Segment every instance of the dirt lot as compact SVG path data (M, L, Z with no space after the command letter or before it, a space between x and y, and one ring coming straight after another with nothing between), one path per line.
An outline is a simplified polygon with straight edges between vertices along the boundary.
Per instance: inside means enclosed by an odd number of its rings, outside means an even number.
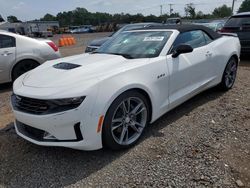
M234 88L227 93L223 93L213 89L202 93L165 115L151 126L147 128L143 137L139 144L128 150L117 152L102 150L91 152L78 151L62 148L52 148L40 147L27 142L17 136L13 128L13 117L9 104L9 97L11 93L11 84L0 85L0 187L80 187L84 186L91 187L99 186L112 187L141 187L145 186L168 187L250 187L250 79L250 58L244 58L238 72L238 77ZM61 48L61 52L65 56L81 53L84 49L83 45L93 38L110 35L107 33L81 35L77 36L78 45L71 47ZM54 37L56 42L58 37Z

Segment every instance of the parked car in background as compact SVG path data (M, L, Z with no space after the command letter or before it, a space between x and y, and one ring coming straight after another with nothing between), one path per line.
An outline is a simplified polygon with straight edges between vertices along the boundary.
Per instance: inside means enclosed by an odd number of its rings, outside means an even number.
M244 13L240 13L230 17L223 27L220 32L223 33L236 33L238 36L240 40L241 44L241 53L244 54L249 54L250 52L250 12L246 12Z
M207 27L215 31L216 32L220 32L220 31L223 27L224 26L224 22L210 22L206 23L199 23L199 25L202 25Z
M177 18L169 18L166 20L166 24L169 25L183 24L182 23L182 21L180 17L175 17Z
M3 83L13 81L21 75L26 72L38 66L48 60L56 59L62 56L60 55L58 47L51 41L43 39L34 39L16 34L5 31L0 31L0 83Z
M70 33L74 34L87 33L92 33L93 31L93 30L91 25L88 25L81 27L71 30Z
M144 28L152 26L161 25L163 24L159 23L154 23L149 22L147 23L140 23L130 24L126 25L119 30L108 37L105 37L97 39L94 40L89 43L85 50L85 53L89 53L94 51L100 47L102 45L113 37L117 36L120 33L124 31L127 31L132 30L138 28Z
M192 25L169 25L154 27L142 28L120 33L93 53L87 53L48 62L21 76L14 82L12 100L13 111L16 118L15 127L17 134L32 143L44 146L58 146L84 150L96 150L104 146L115 150L127 148L135 144L140 138L147 125L154 122L164 114L200 92L218 85L222 90L226 91L232 88L237 74L240 52L240 43L237 37L221 35L204 26Z

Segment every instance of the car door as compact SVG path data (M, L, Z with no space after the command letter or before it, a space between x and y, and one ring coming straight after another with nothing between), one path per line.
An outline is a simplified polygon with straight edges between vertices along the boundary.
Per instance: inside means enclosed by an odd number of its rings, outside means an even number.
M16 43L15 38L7 35L1 34L0 35L0 83L10 81L10 71L12 66L15 61L16 57Z
M194 30L196 31L191 31L182 33L178 36L173 45L172 49L167 57L167 62L169 70L170 75L169 88L169 96L170 108L172 108L183 102L201 90L208 83L213 71L209 70L211 67L210 63L212 56L213 52L207 46L207 42L203 31L199 30ZM177 58L173 58L172 55L173 50L180 44L187 44L193 47L193 52L184 54L180 54Z

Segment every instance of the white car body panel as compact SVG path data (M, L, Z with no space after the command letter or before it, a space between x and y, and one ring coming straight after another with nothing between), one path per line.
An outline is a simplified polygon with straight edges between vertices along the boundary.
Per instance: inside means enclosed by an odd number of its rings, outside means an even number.
M33 115L21 112L13 109L17 122L21 122L30 126L46 131L60 140L75 139L73 125L79 121L81 124L80 128L83 136L83 140L79 142L41 142L24 135L16 128L18 134L29 141L39 145L50 146L61 146L84 150L94 150L102 148L102 133L97 131L98 122L100 117L105 115L112 102L121 94L126 91L132 89L139 89L144 91L150 99L152 107L152 112L151 123L170 110L199 93L220 83L226 65L229 59L235 54L239 58L240 50L240 44L238 38L234 37L222 37L205 46L195 49L192 53L182 54L178 57L173 59L171 55L166 55L179 33L177 30L171 30L173 33L158 57L154 58L130 59L126 59L120 56L103 54L84 54L46 62L46 63L31 71L21 76L13 85L14 94L37 99L60 99L74 97L87 96L82 104L76 109L58 113L46 115ZM55 69L51 66L63 62L76 64L82 66L71 71ZM40 74L47 74L42 78Z
M10 81L9 75L10 64L11 66L15 63L16 57L16 49L15 47L12 47L8 48L0 49L0 83L6 82Z
M0 35L10 36L15 38L16 42L16 46L15 47L7 48L0 48L0 84L3 83L9 82L12 80L11 75L13 69L15 65L19 62L23 60L27 60L28 59L33 60L40 64L44 63L46 61L56 59L60 57L61 57L59 50L56 52L45 42L49 42L49 40L39 40L16 34L4 31L0 31Z

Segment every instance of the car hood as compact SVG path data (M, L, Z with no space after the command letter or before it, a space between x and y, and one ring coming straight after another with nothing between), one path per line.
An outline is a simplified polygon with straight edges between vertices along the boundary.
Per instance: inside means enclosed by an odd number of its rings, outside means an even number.
M135 68L144 64L147 62L147 59L126 59L122 56L103 54L85 54L49 61L26 74L23 80L23 84L24 86L40 88L54 88L77 85L82 84L80 85L90 86L99 82L99 81L112 76L119 73Z
M112 37L103 37L105 38L96 39L90 42L89 46L100 46L110 39Z

